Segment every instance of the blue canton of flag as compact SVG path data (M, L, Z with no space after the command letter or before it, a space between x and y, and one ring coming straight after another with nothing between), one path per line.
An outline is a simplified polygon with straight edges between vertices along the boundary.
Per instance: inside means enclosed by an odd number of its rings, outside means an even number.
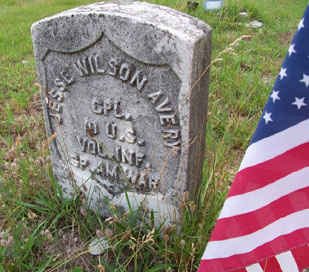
M251 142L252 143L271 135L277 133L302 121L308 119L309 115L309 32L309 19L305 21L305 17L309 18L309 12L307 8L303 19L298 23L298 30L290 46L285 60L282 66L268 101L265 107L264 111Z

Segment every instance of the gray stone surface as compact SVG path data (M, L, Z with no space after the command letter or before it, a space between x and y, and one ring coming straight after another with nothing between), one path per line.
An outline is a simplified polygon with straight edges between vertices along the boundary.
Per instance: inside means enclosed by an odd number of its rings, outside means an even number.
M32 26L32 36L48 136L58 134L50 144L54 174L67 196L73 194L77 188L86 194L91 207L98 210L104 216L109 214L110 204L129 209L126 193L132 207L136 209L139 205L155 211L156 222L161 222L167 217L167 223L174 221L185 192L195 194L201 180L204 153L208 90L208 71L198 83L194 84L210 62L211 54L211 29L204 22L166 7L139 2L126 3L97 3L76 8L39 21Z

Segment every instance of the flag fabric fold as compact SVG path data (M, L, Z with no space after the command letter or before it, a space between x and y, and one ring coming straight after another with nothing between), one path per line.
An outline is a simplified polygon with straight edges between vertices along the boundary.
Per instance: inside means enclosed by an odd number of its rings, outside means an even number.
M309 9L308 6L299 24L296 34L289 49L269 98L257 127L223 207L210 240L202 257L198 272L221 272L225 271L254 272L274 272L278 271L291 272L297 272L309 267L309 124Z

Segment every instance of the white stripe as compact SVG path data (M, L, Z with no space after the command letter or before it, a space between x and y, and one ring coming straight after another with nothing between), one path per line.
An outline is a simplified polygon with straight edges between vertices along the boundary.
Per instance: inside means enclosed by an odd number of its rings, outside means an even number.
M219 219L230 217L254 211L265 206L278 199L297 190L304 188L309 186L309 167L306 167L283 178L262 188L246 193L240 195L232 196L226 199L221 213Z
M271 159L297 146L309 141L309 119L302 122L283 131L263 139L250 145L247 150L243 160L240 167L239 171L243 169Z
M299 272L299 270L294 258L291 252L289 251L276 256L276 258L283 272Z
M250 266L246 267L247 272L264 272L264 271L260 265L261 264L256 263L258 264L254 264Z
M304 220L309 217L309 208L289 215L280 219L257 231L251 234L225 240L219 241L210 241L207 246L202 258L203 259L207 260L219 258L226 258L234 255L247 253L266 243L271 241L283 235L291 233L299 229L308 228L309 226L309 220Z

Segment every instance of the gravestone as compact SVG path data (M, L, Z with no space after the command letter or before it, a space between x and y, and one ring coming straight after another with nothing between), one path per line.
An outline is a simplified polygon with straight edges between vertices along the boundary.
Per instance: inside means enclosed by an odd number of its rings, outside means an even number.
M130 203L133 209L141 206L154 211L156 223L161 222L167 217L167 224L177 218L184 194L194 195L200 186L204 153L208 90L208 68L211 56L211 30L209 26L195 18L166 7L140 2L131 3L97 3L76 8L39 21L32 26L32 35L42 100L48 136L57 135L50 143L54 175L66 195L72 195L79 189L86 195L90 206L106 217L109 213L111 204L127 210Z

